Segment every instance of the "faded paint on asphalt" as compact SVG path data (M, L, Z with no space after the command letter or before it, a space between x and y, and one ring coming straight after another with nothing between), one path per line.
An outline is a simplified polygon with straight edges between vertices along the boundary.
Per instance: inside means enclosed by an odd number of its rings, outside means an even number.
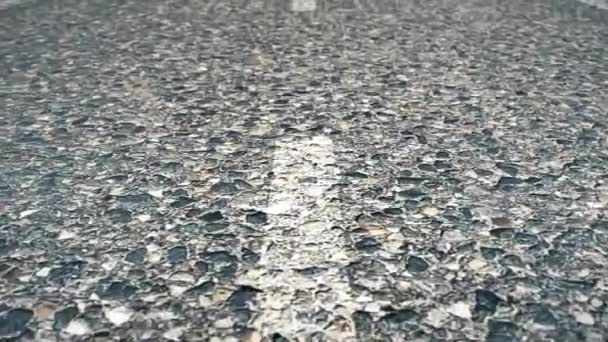
M353 309L349 283L339 271L352 258L347 248L341 231L333 228L333 218L340 213L328 200L331 185L336 183L339 171L335 164L332 140L325 136L317 136L309 139L278 142L273 155L273 166L274 178L271 183L271 195L266 213L270 216L270 223L265 230L266 249L259 262L259 267L249 271L240 278L242 283L254 286L262 291L258 298L260 309L254 324L259 331L266 335L278 332L291 338L297 337L302 338L315 331L322 331L341 341L354 340L354 326L350 319ZM337 313L329 328L305 317L310 313L322 310ZM315 294L313 298L300 298L299 293Z

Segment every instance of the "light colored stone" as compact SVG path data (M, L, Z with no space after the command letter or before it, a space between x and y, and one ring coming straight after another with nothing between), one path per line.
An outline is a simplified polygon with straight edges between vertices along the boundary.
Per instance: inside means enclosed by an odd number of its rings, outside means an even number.
M84 320L80 319L75 319L77 320L72 320L65 329L65 332L70 335L79 336L83 336L92 333L92 331L88 323Z
M54 313L56 309L56 305L51 303L45 302L36 305L33 310L35 319L39 321L40 321L52 319Z
M468 303L462 302L458 302L451 305L447 308L448 313L449 313L455 316L465 319L471 319L471 313L470 306Z
M422 214L429 217L435 217L439 212L439 210L437 208L433 207L426 207L422 209Z
M182 336L185 331L185 327L175 327L168 330L163 334L163 338L173 341L180 341Z
M50 274L51 268L49 267L44 267L40 269L35 273L36 277L40 277L42 278L46 277Z
M487 264L484 260L477 258L476 258L472 260L467 264L468 268L474 271L478 271L482 269L487 266Z
M233 326L233 322L231 318L229 317L228 317L215 321L214 326L219 329L228 329L232 327Z
M590 313L581 311L574 311L573 314L577 322L578 322L585 325L593 325L595 322L594 318Z
M449 318L449 316L445 309L441 308L434 308L428 312L426 317L425 320L426 323L435 328L439 328L443 326L444 322Z
M19 219L23 219L34 214L40 210L34 209L29 209L31 210L26 210L20 213L19 218Z
M104 310L104 315L110 322L116 326L119 326L129 321L133 314L132 310L125 306L120 306L113 308L108 308Z

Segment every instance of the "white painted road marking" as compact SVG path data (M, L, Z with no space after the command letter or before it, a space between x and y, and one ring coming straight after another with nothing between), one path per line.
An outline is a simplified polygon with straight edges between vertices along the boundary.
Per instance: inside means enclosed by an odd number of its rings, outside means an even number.
M239 278L240 283L254 286L264 291L257 296L258 312L254 326L265 337L277 332L287 337L303 339L314 332L321 331L334 341L350 341L355 339L354 327L350 319L353 309L348 281L338 272L351 258L339 231L332 231L333 219L340 214L328 199L327 191L336 181L339 171L335 164L332 141L323 135L311 139L279 142L273 154L273 171L275 175L271 185L272 193L268 203L269 224L265 230L267 247L258 263L259 267L248 272ZM328 326L317 322L310 315L323 309L338 314ZM308 268L312 270L319 266L325 269L312 276L302 274L301 270ZM303 299L302 293L309 295Z
M314 11L316 8L316 0L292 0L291 5L291 7L292 11L297 12L303 12Z
M5 9L7 9L12 6L27 3L32 1L34 0L0 0L0 10Z
M585 4L596 7L601 9L608 10L608 0L576 0L578 1Z

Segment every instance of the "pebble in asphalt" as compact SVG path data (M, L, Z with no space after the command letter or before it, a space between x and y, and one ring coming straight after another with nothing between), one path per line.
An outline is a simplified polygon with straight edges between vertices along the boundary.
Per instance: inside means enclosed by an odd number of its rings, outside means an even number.
M241 1L30 0L0 2L0 340L46 341L89 340L160 341L604 341L607 337L608 158L606 144L608 96L608 12L601 1L527 0L478 2L473 0Z

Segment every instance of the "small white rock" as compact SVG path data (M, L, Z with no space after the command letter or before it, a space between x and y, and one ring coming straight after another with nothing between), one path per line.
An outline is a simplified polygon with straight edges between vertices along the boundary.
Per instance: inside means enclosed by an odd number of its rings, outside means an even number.
M44 267L37 271L35 275L38 277L47 277L50 273L51 268L49 267Z
M439 212L440 211L436 208L432 207L424 207L426 208L422 209L422 214L426 215L424 216L432 217L436 216Z
M173 312L169 311L153 311L145 316L147 320L148 319L155 320L168 321L177 318L177 317Z
M271 204L266 210L267 213L273 215L283 214L289 212L294 204L292 200L290 199L285 199Z
M31 275L26 275L18 277L18 280L21 282L26 283L24 282L29 282L31 279L32 278Z
M594 325L595 322L593 317L590 313L586 312L576 311L573 314L578 322L585 325Z
M446 311L442 309L438 308L433 308L435 309L430 310L427 315L425 319L425 322L431 326L435 328L439 328L443 326L444 322L448 319L448 315Z
M172 281L179 282L183 282L191 284L194 283L195 279L193 275L189 273L185 272L176 272L170 276L170 280Z
M67 230L62 230L57 238L59 240L66 240L71 239L77 236L77 235L75 232Z
M460 265L456 262L452 262L444 265L445 268L451 271L458 271L460 269Z
M165 332L163 335L164 338L173 341L179 341L185 330L185 328L183 327L175 327Z
M199 295L198 302L200 307L208 307L212 305L212 301L207 297L202 295L200 297Z
M372 313L377 313L381 311L381 307L379 303L375 302L374 302L367 304L365 307L365 311Z
M88 323L84 320L80 319L75 319L77 320L72 320L65 329L65 332L71 335L80 336L86 335L91 333L92 331Z
M163 190L151 190L147 193L154 197L158 198L162 198L163 196Z
M597 298L592 298L591 301L591 305L596 308L599 308L603 305L603 301Z
M214 324L215 327L219 329L227 329L232 327L233 325L231 318L227 317L216 321Z
M125 190L124 187L116 187L112 189L109 194L113 196L119 196L123 194L124 194Z
M471 319L471 313L470 306L468 303L462 302L458 302L451 305L447 308L448 313L449 313L455 316L465 319Z
M20 213L19 218L22 219L32 215L33 214L39 211L40 210L34 209L29 209L31 210L26 210Z
M154 244L150 244L146 246L147 252L147 258L150 263L157 263L161 261L162 257L161 251L159 246Z
M101 265L104 270L109 271L113 270L118 264L118 261L114 259L113 259L105 262Z
M588 277L591 273L592 272L588 269L583 269L579 271L578 270L577 276L580 278L584 278Z
M474 271L478 271L487 266L487 263L480 259L476 258L472 260L467 264L468 268Z
M133 314L133 311L128 308L124 306L118 306L120 307L111 308L104 310L104 314L107 319L114 325L119 326L129 321Z
M446 230L442 237L442 240L449 241L455 241L457 242L465 240L466 238L459 230L454 229L454 230Z
M151 216L146 214L140 214L142 215L138 215L137 218L140 222L144 223L149 221L151 218Z
M299 227L299 230L304 231L309 234L311 233L314 234L321 234L327 227L327 223L320 221L312 221L304 223Z
M185 293L190 287L189 286L169 285L169 291L172 297L178 297Z

